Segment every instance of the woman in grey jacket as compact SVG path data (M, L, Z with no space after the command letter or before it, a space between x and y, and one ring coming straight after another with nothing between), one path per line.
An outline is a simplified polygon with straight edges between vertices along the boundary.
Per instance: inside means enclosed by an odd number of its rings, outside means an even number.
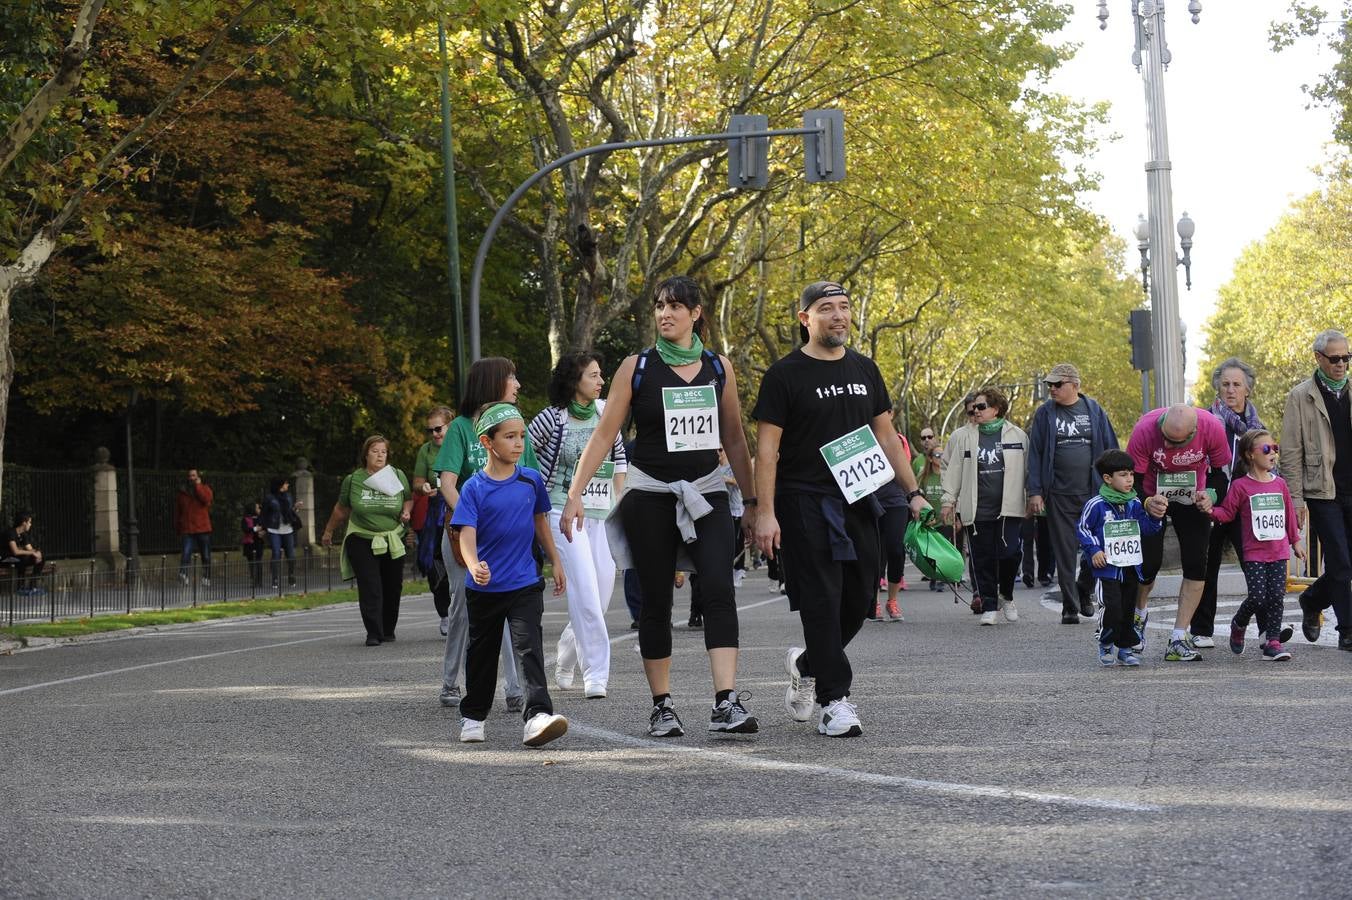
M1024 431L1004 418L1009 402L999 389L983 388L967 406L974 427L960 429L951 437L945 456L942 517L945 524L957 522L966 530L977 592L982 599L981 625L996 625L997 611L1003 611L1007 622L1018 620L1012 593L1021 557L1020 530L1026 507L1025 488L1027 437Z

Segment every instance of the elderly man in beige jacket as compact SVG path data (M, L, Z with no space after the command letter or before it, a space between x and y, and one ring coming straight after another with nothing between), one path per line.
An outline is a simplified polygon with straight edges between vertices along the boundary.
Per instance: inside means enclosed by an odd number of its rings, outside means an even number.
M1284 406L1280 471L1288 486L1302 528L1307 520L1319 539L1324 569L1321 575L1300 597L1303 618L1302 630L1306 639L1314 643L1320 635L1324 609L1332 606L1337 619L1339 649L1352 651L1352 549L1348 546L1352 533L1352 398L1348 383L1349 343L1344 333L1329 329L1315 337L1312 349L1317 368L1311 377L1295 386L1289 393Z

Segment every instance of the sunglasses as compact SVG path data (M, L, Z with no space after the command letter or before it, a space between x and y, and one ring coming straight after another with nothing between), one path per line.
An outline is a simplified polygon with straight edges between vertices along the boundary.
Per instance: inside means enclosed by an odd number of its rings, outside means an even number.
M968 415L974 415L978 412L983 411L990 408L989 404L983 402L979 402L972 405L968 411Z
M1280 446L1277 444L1271 444L1265 443L1263 444L1255 445L1255 450L1263 454L1273 454L1280 453Z
M934 439L934 434L922 434L919 436L921 440L930 440Z
M1316 352L1331 363L1336 365L1341 364L1346 364L1352 361L1352 355L1328 355L1318 351Z
M1045 381L1044 384L1049 390L1055 390L1068 383L1065 381L1058 381L1054 382L1050 381Z
M444 424L442 425L428 427L425 429L426 433L431 434L438 434L443 432L446 426Z

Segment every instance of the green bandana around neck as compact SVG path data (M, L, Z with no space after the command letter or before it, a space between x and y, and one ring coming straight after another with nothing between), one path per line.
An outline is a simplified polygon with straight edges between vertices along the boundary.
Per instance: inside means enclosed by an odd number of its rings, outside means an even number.
M663 362L670 366L686 365L698 361L704 353L704 346L698 333L692 333L692 343L689 349L683 348L673 342L659 336L656 342L656 349Z
M1346 388L1348 384L1349 379L1346 375L1341 381L1335 381L1331 379L1320 369L1316 369L1315 374L1319 381L1328 389L1335 392L1340 392Z
M1129 502L1137 496L1135 492L1131 491L1118 491L1105 482L1099 486L1099 495L1111 503L1116 504L1125 504Z
M1003 417L998 417L988 423L984 423L977 425L981 434L992 434L999 433L1006 422Z
M524 421L522 414L515 405L508 403L495 403L483 411L475 421L476 434L480 436L487 434L493 427L508 421L515 419Z
M588 421L596 415L597 409L595 401L590 401L585 404L580 404L575 400L569 402L568 409L570 416L581 421Z

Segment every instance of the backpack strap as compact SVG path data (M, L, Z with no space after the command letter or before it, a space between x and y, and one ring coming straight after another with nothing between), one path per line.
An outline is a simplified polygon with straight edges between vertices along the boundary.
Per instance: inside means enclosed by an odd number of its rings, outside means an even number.
M636 396L643 377L644 370L655 348L650 347L643 350L638 354L635 367L631 381L631 391Z
M644 370L655 348L649 347L639 353L631 382L631 392L636 395L642 380ZM713 369L720 394L726 383L726 372L719 355L708 349L704 349L703 355Z

